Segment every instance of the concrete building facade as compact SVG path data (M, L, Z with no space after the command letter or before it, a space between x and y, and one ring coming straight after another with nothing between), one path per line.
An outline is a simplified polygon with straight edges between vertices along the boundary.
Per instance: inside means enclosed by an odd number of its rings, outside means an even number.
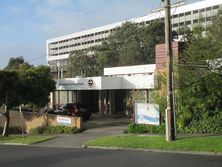
M71 52L88 48L92 46L101 45L102 42L106 40L109 35L119 27L126 21L122 21L108 25L103 26L94 28L79 32L47 40L46 45L47 62L50 67L52 72L58 72L58 65L63 71L67 71L68 60ZM222 6L222 0L204 0L191 4L179 3L172 6L171 13L172 28L175 29L186 26L191 27L194 25L201 23L204 25L210 24L212 17L216 15L218 11ZM164 13L163 9L157 9L149 14L144 16L131 19L127 21L135 23L139 25L148 25L152 22L158 20L164 20Z
M90 77L81 77L58 79L57 82L56 91L51 94L51 100L50 104L59 106L66 103L79 102L84 102L91 110L91 112L108 113L124 113L126 104L125 97L127 90L146 90L146 91L155 89L155 80L154 73L156 68L156 64L151 64L147 65L128 66L120 67L104 68L104 76ZM103 106L110 106L107 110Z

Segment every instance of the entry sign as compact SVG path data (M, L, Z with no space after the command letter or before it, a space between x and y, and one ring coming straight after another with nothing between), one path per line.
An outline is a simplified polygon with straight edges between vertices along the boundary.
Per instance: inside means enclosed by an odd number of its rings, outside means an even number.
M71 118L67 117L57 116L57 123L60 125L70 125L71 123Z
M145 124L156 125L160 125L160 118L159 105L157 104L140 103L139 103L135 103L134 105L135 121L136 124Z

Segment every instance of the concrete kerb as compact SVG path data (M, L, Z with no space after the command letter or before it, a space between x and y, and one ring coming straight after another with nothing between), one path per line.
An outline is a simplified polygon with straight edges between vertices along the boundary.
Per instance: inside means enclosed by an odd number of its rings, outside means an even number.
M0 143L0 145L8 145L21 146L29 146L29 144L17 143Z
M182 154L193 155L197 155L214 156L221 156L222 158L222 153L206 152L189 151L183 151L169 150L153 149L149 149L135 148L131 148L115 147L110 147L96 146L92 146L82 145L82 148L87 149L97 149L112 150L121 151L119 150L124 151L133 151L150 152L165 153L178 154Z
M178 154L196 155L211 156L218 156L222 157L222 153L206 152L188 151L181 151L169 150L153 149L149 149L135 148L131 148L115 147L111 147L95 146L91 146L83 145L80 147L69 147L67 146L62 148L79 149L79 148L86 149L99 149L108 150L125 151L132 151L149 152L163 153ZM38 147L42 147L44 146L39 146L30 144L8 143L0 143L0 145L13 145L17 146Z

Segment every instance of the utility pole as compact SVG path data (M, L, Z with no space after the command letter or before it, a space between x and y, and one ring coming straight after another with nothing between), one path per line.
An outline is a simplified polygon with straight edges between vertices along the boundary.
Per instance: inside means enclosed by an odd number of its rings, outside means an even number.
M166 139L168 142L171 141L175 140L175 124L174 119L175 121L174 114L174 102L173 83L173 63L172 44L172 39L171 20L171 11L170 0L161 0L164 1L165 15L165 46L166 54L167 72L167 107L166 111L167 115L166 127Z

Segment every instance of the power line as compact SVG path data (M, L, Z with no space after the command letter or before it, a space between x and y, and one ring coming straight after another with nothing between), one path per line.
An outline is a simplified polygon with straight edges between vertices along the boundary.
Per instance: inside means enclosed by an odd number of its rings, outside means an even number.
M47 55L45 53L44 55L36 57L27 61L27 63L28 63L41 59Z

